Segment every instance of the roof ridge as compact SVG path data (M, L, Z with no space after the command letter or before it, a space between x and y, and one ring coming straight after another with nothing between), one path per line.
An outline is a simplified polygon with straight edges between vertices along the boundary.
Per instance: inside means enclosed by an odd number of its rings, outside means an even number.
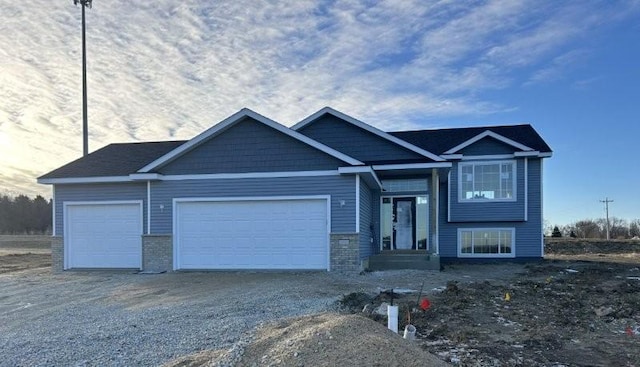
M533 126L529 123L518 123L520 124L498 125L484 125L476 126L458 127L440 128L420 129L410 130L406 130L386 131L389 133L418 132L430 132L434 131L455 130L465 130L489 128L497 128L512 127Z

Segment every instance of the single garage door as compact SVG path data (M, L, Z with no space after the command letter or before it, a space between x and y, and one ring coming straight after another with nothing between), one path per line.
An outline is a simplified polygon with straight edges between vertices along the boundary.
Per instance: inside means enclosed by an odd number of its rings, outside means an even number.
M327 199L297 199L291 200L196 201L176 202L175 238L176 242L176 269L328 269L328 232Z
M99 203L65 203L65 221L66 268L141 268L141 253L142 217L141 202L130 203L111 203L107 204Z

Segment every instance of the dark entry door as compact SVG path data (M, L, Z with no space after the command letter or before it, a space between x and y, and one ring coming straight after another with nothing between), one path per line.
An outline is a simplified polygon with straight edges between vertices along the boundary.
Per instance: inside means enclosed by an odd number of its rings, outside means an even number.
M397 250L408 250L415 249L416 223L416 204L415 197L408 197L406 198L393 198L393 248Z

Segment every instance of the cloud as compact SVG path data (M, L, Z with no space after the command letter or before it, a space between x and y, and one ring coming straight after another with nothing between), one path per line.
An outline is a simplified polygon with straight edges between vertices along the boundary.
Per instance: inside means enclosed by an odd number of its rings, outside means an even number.
M515 108L482 96L485 91L505 90L515 85L516 73L526 71L531 84L554 78L579 55L567 50L567 45L578 39L586 39L599 24L618 21L638 12L636 4L611 5L607 3L508 1L424 1L416 0L364 1L232 1L160 0L152 2L96 1L87 12L87 27L90 145L91 151L112 142L187 139L245 106L289 126L327 104L384 129L417 128L441 118L495 113ZM0 69L0 189L29 193L48 193L48 188L35 184L36 177L81 155L81 67L80 9L71 2L38 0L29 2L3 2L0 6Z

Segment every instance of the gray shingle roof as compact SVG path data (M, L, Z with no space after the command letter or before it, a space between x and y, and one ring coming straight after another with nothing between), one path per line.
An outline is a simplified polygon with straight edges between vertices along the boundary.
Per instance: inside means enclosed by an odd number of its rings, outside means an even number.
M128 143L111 144L63 166L38 178L43 179L79 177L91 177L124 176L134 173L141 168L186 142L187 141L166 141L162 142Z
M187 141L164 141L162 142L130 143L110 144L84 157L78 159L38 178L45 179L91 177L127 176L131 174L183 144ZM552 152L549 147L533 128L532 125L521 125L485 127L459 128L388 132L390 134L437 155L442 154L448 150L488 130L518 142L541 152ZM366 164L417 163L417 160L368 162ZM426 158L419 162L425 162Z
M431 152L439 155L460 144L488 130L520 143L540 152L551 152L550 148L530 124L524 124L522 125L499 126L460 128L408 131L388 132L390 134Z

